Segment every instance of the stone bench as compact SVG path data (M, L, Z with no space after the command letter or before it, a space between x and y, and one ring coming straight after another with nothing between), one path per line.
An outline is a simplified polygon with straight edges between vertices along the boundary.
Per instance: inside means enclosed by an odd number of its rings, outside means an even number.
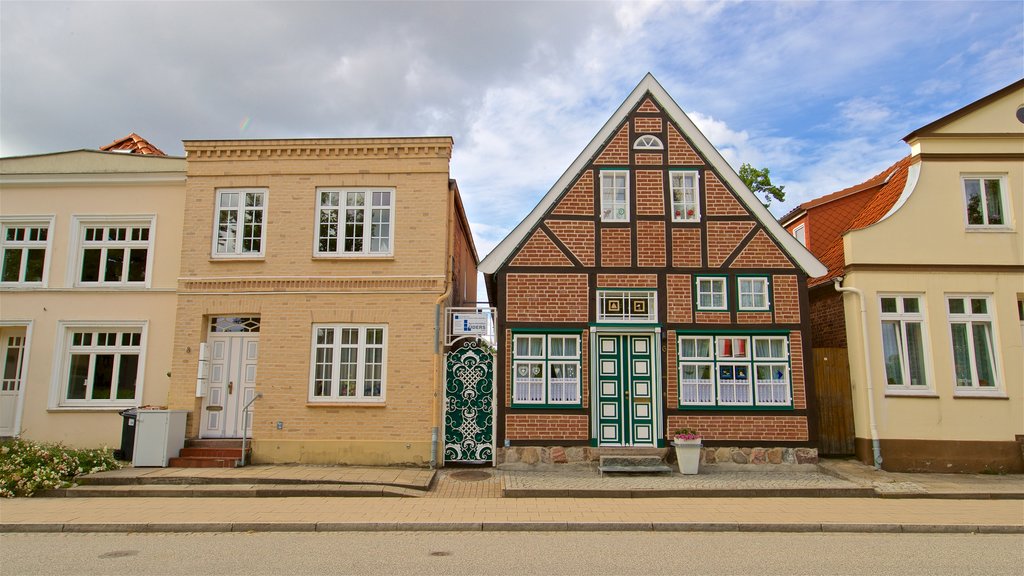
M660 457L654 456L600 456L599 469L602 476L607 472L616 473L672 473L673 469L662 461Z

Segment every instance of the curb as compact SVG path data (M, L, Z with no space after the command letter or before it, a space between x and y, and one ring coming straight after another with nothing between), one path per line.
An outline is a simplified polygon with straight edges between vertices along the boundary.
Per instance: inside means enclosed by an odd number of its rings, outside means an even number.
M84 523L76 524L46 523L0 524L0 533L178 533L201 532L346 532L355 531L378 532L411 531L492 532L496 531L573 532L609 531L616 532L735 532L836 533L999 534L1024 534L1024 525L985 525L967 524L959 525L814 523L740 523L732 522L714 523L626 522L620 523L598 522L465 522L384 523L364 522L349 523L327 522L315 523L293 522L216 522L212 523Z
M594 489L560 489L506 488L501 491L504 498L779 498L783 497L804 498L873 498L878 496L874 489L869 487L858 488L825 488L733 489L693 489L689 490L671 489L610 489L606 490Z

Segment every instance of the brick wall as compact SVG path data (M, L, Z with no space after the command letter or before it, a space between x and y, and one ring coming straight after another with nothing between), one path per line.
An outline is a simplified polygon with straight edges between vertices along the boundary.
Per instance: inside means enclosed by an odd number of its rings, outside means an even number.
M555 235L573 254L584 266L591 267L595 265L595 248L594 223L587 221L565 220L546 220L545 224Z
M637 266L642 267L656 267L663 268L666 264L665 225L663 221L642 221L637 221Z
M597 165L624 165L628 164L629 158L630 143L628 139L628 125L623 125L618 132L609 142L605 147L603 151L593 163Z
M700 311L696 311L696 323L717 324L727 324L731 323L731 316L729 312L725 311L714 312Z
M527 414L508 414L505 419L506 427L505 431L506 437L511 440L585 440L590 438L588 423L590 419L585 415Z
M731 415L680 415L668 417L667 433L685 427L694 428L707 440L764 441L805 441L809 439L807 420L805 416Z
M773 275L772 297L774 301L775 322L780 323L800 323L799 288L796 275L787 274Z
M667 144L668 152L668 161L670 165L679 166L704 165L704 162L700 157L686 141L673 124L669 124L668 131L668 140Z
M647 152L645 153L634 153L634 163L638 165L663 165L663 155L659 153L653 153Z
M763 230L758 231L733 262L730 267L735 268L791 268L795 267Z
M810 291L810 319L812 330L812 347L836 347L847 348L845 317L842 294L833 290L830 284L828 287Z
M705 182L706 206L707 214L712 216L723 215L748 215L747 211L741 204L718 178L713 172L705 171Z
M505 308L507 322L586 322L588 318L588 277L584 274L534 274L516 273L507 275Z
M674 228L672 231L672 267L690 267L699 268L702 264L702 256L701 233L700 229L696 228Z
M592 170L586 170L580 177L570 190L561 200L551 213L561 215L594 215L594 176Z
M511 266L572 266L571 261L564 254L542 230L538 229L534 231L531 237L519 250L511 262Z
M637 109L638 112L660 112L660 110L656 104L649 98L646 98Z
M741 241L750 231L754 225L754 221L730 221L724 222L712 221L707 223L708 263L709 267L716 268L721 266L725 261L736 249Z
M629 228L601 228L601 266L606 267L631 267L632 261L631 232Z
M657 276L654 274L597 274L597 286L601 288L657 288Z
M772 314L770 311L756 312L747 312L739 311L736 315L736 320L738 324L770 324L772 321Z
M662 119L659 117L636 117L633 122L634 124L634 132L638 134L643 134L660 133L662 129Z
M691 276L687 274L670 274L666 276L667 306L668 323L689 323L693 321L692 306L692 289Z
M665 192L662 170L635 170L636 211L638 215L665 215Z

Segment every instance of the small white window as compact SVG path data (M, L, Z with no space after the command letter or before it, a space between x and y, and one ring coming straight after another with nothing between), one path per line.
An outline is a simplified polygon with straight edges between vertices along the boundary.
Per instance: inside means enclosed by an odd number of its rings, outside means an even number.
M993 320L990 297L986 295L966 295L964 296L948 296L946 300L952 345L956 392L987 391L992 392L999 388L996 348L994 341Z
M601 220L608 222L629 222L629 172L625 170L603 170L600 172L601 178Z
M722 277L697 277L696 281L697 289L697 310L727 310L726 278Z
M48 274L49 251L51 243L50 230L53 221L52 217L38 220L19 218L0 219L0 278L0 285L10 286L19 285L45 286Z
M887 385L890 389L921 390L927 389L928 385L926 354L926 340L927 335L921 305L922 297L915 295L883 295L880 299L880 310L883 359Z
M962 181L966 206L966 218L968 228L1008 227L1010 214L1007 204L1006 181L1005 176L963 176Z
M513 403L521 404L579 405L581 401L580 382L581 361L580 350L580 337L576 335L539 335L516 335L513 340Z
M101 218L79 216L74 218L78 231L77 270L74 283L79 286L108 286L143 287L148 285L152 263L153 217L139 218Z
M644 290L597 290L597 298L598 322L657 322L657 309L656 292Z
M58 405L62 407L102 407L137 406L141 396L142 378L144 367L145 325L112 325L99 324L95 325L61 325L63 333Z
M793 229L793 235L802 245L806 246L806 235L805 224L800 224Z
M699 203L699 173L695 171L671 171L670 176L670 190L672 202L672 219L676 222L699 221L701 217Z
M391 255L393 243L393 213L394 189L317 189L318 213L316 248L316 255Z
M738 284L739 310L754 311L764 311L770 309L770 304L768 292L768 279L765 277L740 277L737 282Z
M313 324L313 349L310 391L310 402L382 402L385 398L386 372L386 325Z
M714 383L713 340L711 336L680 336L678 340L679 366L679 405L715 405Z
M635 140L633 148L639 150L660 150L664 148L663 144L660 139L652 135L642 135Z
M257 257L264 255L265 231L265 216L267 193L266 189L243 189L221 189L217 191L217 197L213 255L220 257Z

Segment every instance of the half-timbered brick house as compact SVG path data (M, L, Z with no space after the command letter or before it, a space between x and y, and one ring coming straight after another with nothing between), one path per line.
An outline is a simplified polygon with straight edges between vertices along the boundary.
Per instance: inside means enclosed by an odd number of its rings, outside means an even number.
M745 462L815 459L815 423L808 406L813 402L806 280L827 270L778 223L653 76L647 75L535 208L480 264L492 305L497 307L498 344L496 434L499 462L587 460L609 448L664 448L675 428L695 428L704 436L705 458Z

